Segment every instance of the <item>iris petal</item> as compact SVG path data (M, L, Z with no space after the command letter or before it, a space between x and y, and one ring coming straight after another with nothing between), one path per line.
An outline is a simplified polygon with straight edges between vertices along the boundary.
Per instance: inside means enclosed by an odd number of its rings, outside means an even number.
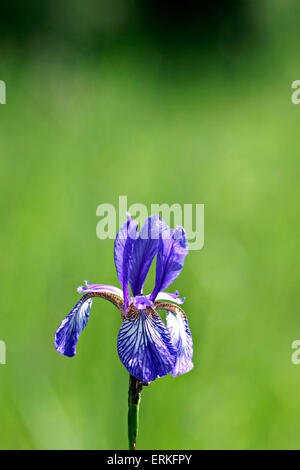
M165 230L161 232L159 241L157 258L156 269L156 282L154 290L150 297L153 301L159 292L165 289L173 283L180 273L183 267L185 258L188 253L188 241L184 229L178 226L176 230Z
M162 222L158 214L147 218L142 227L137 238L134 243L134 244L130 266L129 277L130 285L132 290L133 296L136 296L142 294L142 288L154 257L157 251Z
M118 337L118 353L121 361L129 372L132 375L142 382L149 382L166 375L173 369L176 361L177 351L171 340L170 332L164 324L158 314L150 307L144 310L139 311L132 306L120 329Z
M123 289L124 294L125 310L127 309L128 304L130 295L129 290L128 284L129 268L130 259L132 254L133 247L135 242L138 223L131 218L128 213L128 220L123 224L118 233L116 237L114 248L114 256L115 264L119 281Z
M55 349L61 354L69 357L73 357L76 353L76 345L78 341L79 336L86 326L87 324L92 303L92 299L89 297L83 296L77 303L73 308L69 314L61 323L55 334L54 345L55 343Z
M189 372L194 366L192 361L193 351L193 342L186 315L184 311L179 307L168 303L158 302L154 304L156 310L163 309L167 311L166 319L167 325L171 335L172 342L177 349L177 357L176 362L172 370L172 376L175 376Z

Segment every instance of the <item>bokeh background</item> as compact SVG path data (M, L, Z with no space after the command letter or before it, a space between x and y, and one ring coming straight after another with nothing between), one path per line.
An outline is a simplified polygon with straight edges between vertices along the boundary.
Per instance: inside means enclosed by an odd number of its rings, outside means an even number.
M300 106L291 104L291 83L300 78L299 41L300 2L279 0L208 2L143 0L29 1L1 3L0 28L0 78L7 84L7 105L0 105L1 223L1 290L0 337L7 345L7 365L0 365L0 448L5 449L127 449L127 405L128 373L117 358L116 341L121 319L112 304L95 299L88 326L78 342L78 355L72 359L61 357L53 348L54 331L79 297L75 288L84 281L117 284L113 260L113 240L100 241L96 236L96 207L104 202L118 206L119 195L128 195L128 204L176 203L205 203L205 247L188 255L183 272L174 285L187 298L185 306L194 340L194 370L185 376L160 378L143 391L138 449L249 449L300 448L300 366L291 364L292 342L300 337L299 296L299 152Z

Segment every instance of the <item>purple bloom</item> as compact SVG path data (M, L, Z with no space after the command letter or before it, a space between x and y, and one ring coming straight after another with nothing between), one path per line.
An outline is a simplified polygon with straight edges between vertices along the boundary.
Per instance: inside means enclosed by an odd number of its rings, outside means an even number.
M85 286L78 286L78 292L84 294L58 328L55 334L55 348L61 354L71 357L76 354L76 345L80 334L87 325L93 297L101 297L110 301L119 309L123 321L118 335L117 348L120 359L129 372L141 382L150 382L171 372L173 377L190 371L192 367L193 344L187 318L184 312L178 305L184 303L184 298L180 300L178 292L174 294L165 292L181 272L189 248L184 228L170 229L158 215L148 217L137 234L138 223L128 215L128 219L120 229L116 238L114 250L114 257L118 278L122 289L110 285L94 284L85 281ZM157 255L156 268L156 280L153 292L149 295L143 295L143 285L155 255ZM162 320L157 311L166 310L166 325Z

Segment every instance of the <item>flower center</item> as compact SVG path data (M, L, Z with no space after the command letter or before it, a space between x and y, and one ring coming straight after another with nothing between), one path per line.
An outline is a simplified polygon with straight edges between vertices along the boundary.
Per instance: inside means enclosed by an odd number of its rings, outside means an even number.
M131 299L131 303L132 301L136 309L141 310L145 309L147 307L151 307L154 305L152 301L150 300L148 296L139 295L132 298Z

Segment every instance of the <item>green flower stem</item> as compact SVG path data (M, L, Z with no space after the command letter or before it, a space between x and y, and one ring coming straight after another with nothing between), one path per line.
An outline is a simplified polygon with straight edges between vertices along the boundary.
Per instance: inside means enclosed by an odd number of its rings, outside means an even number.
M142 383L130 374L129 381L128 406L128 432L129 446L129 450L135 450L136 446L136 442L138 433L139 411L139 407L141 399L141 393L143 386L150 384L148 383Z

